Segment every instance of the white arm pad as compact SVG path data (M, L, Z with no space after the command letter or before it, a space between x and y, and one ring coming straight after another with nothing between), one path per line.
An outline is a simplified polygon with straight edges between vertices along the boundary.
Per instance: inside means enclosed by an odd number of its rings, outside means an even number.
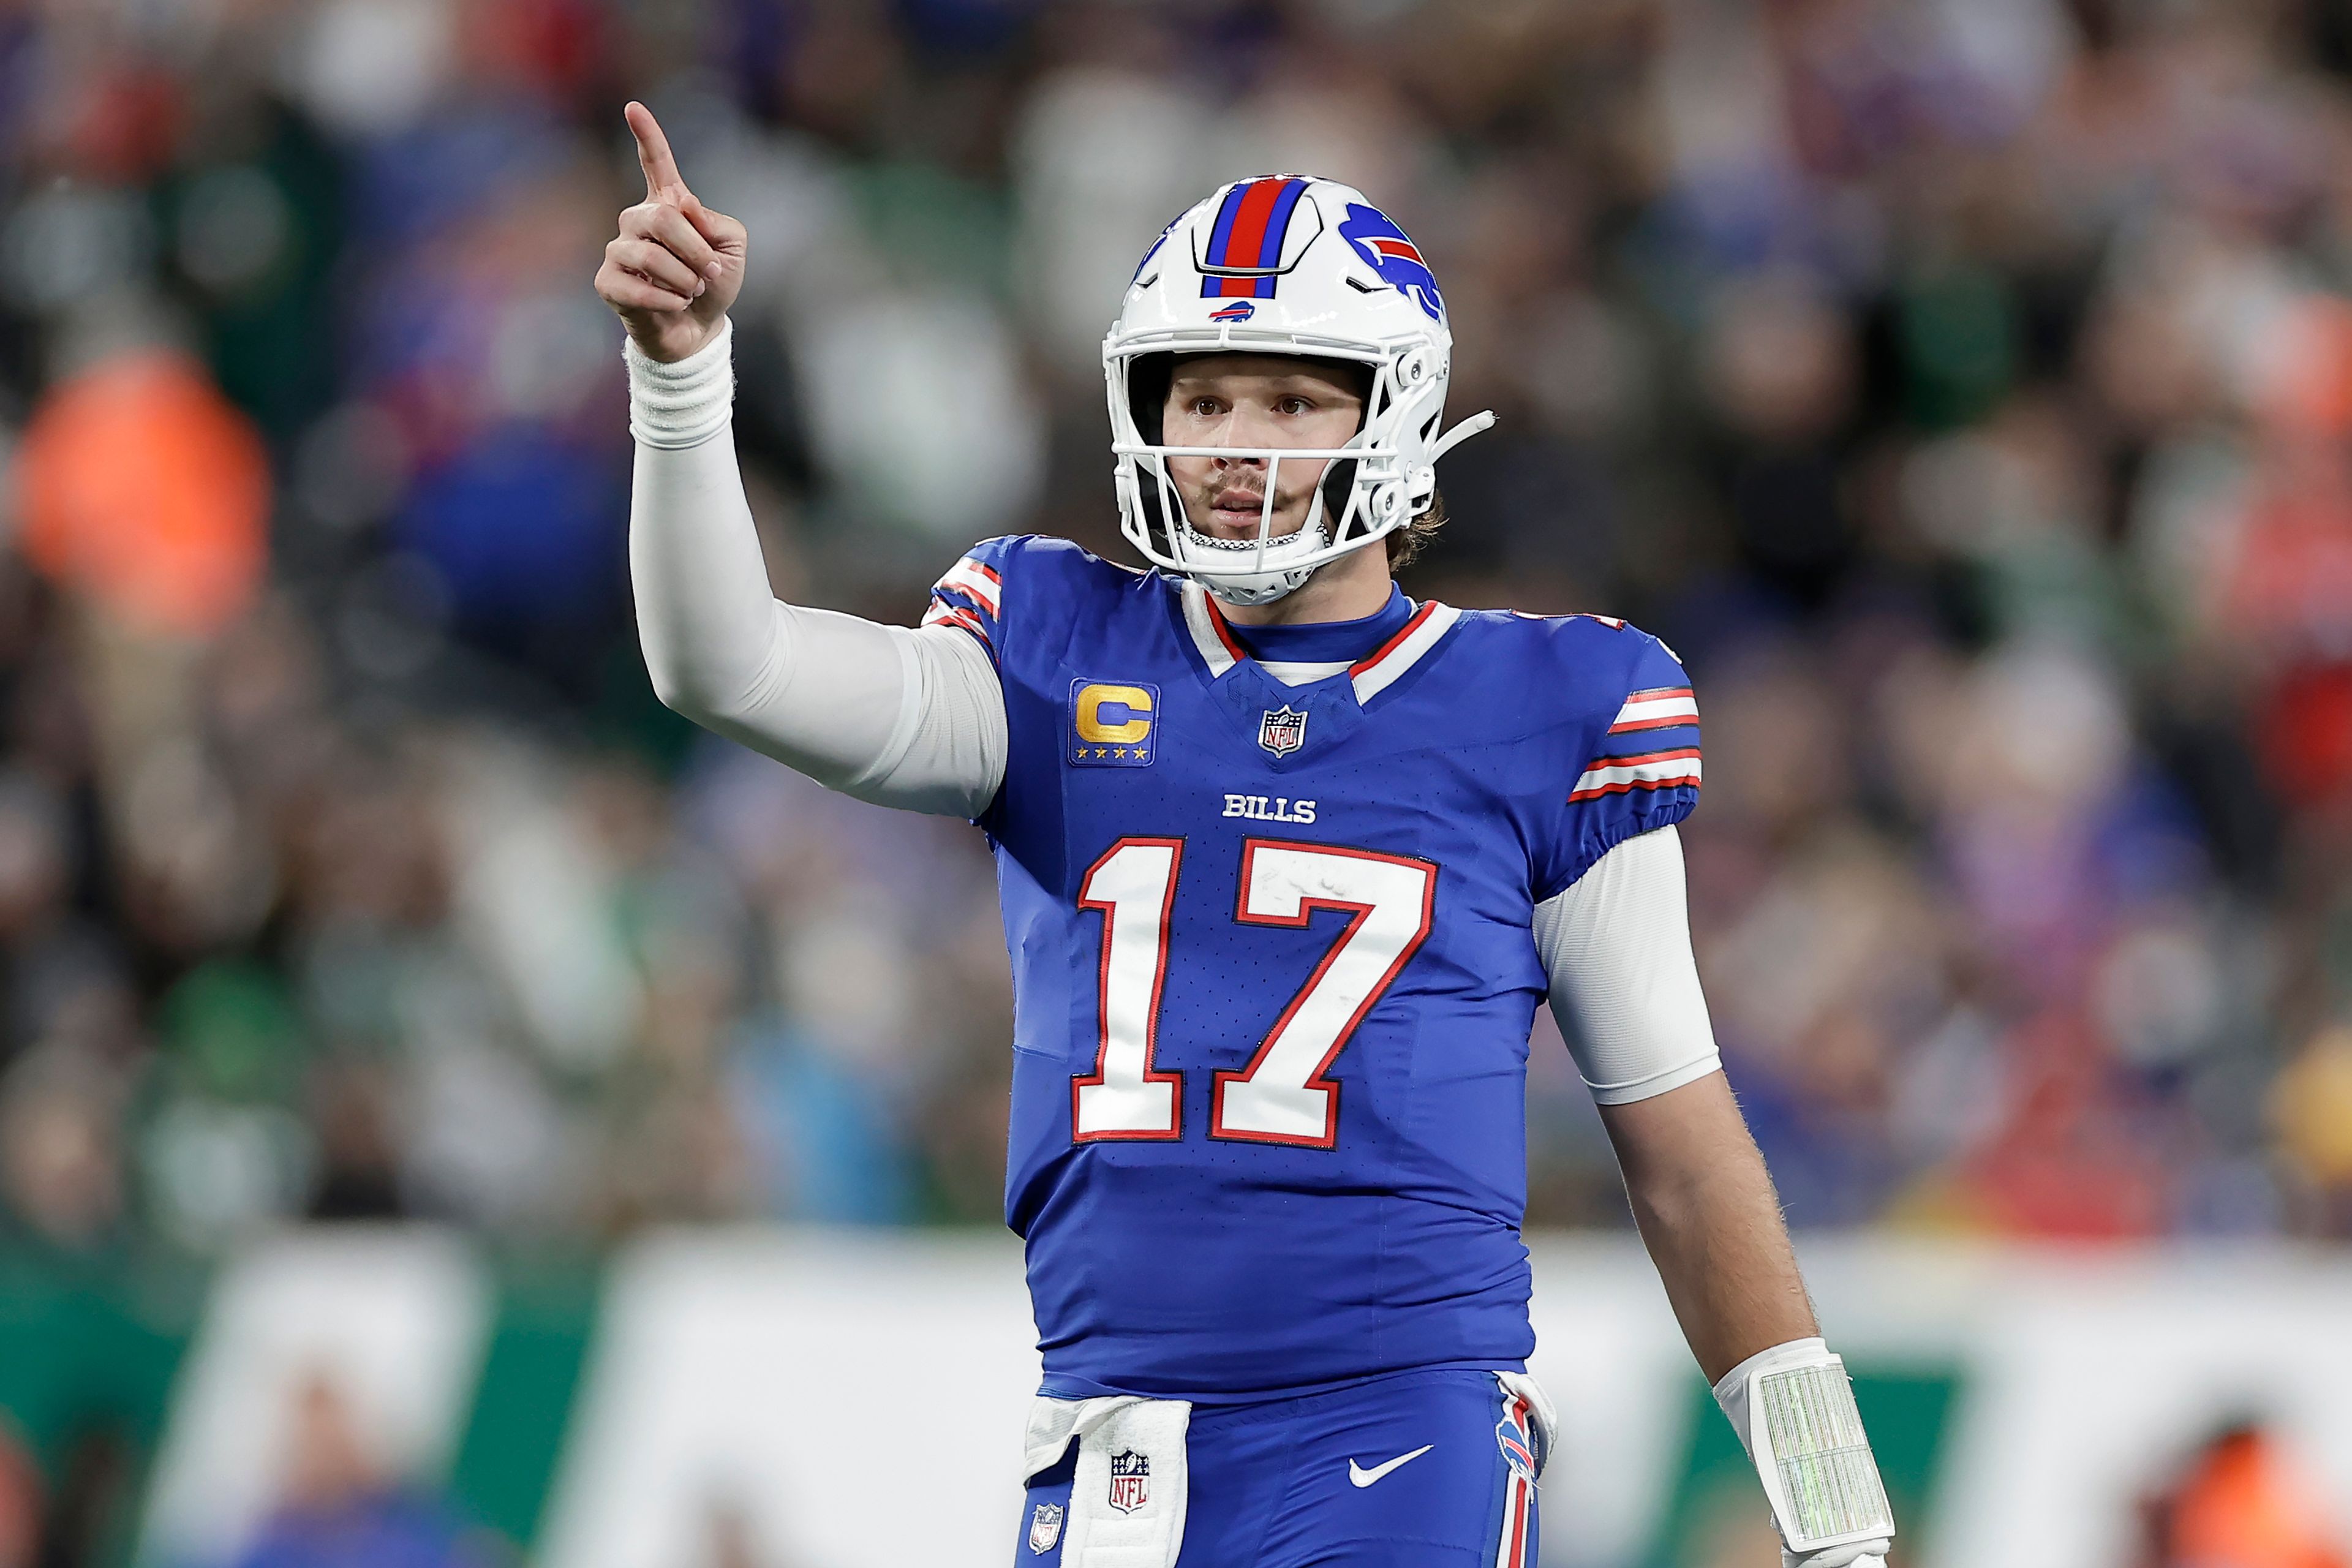
M631 572L641 643L654 688L667 706L838 790L875 803L971 817L984 811L1003 781L1007 735L1001 682L984 648L956 627L902 628L784 604L773 598L730 437L731 325L709 347L675 365L658 365L629 348L632 428L637 437L630 535Z
M1759 1470L1783 1544L1784 1560L1811 1568L1837 1568L1883 1554L1893 1538L1894 1523L1876 1463L1858 1414L1843 1361L1818 1337L1784 1342L1748 1358L1714 1384L1715 1396Z
M735 325L726 317L712 341L687 359L667 363L645 356L633 339L625 340L624 353L631 388L630 427L639 446L680 450L703 444L730 426L734 386L730 353Z
M1720 1062L1691 947L1683 858L1678 835L1672 825L1631 838L1607 852L1570 888L1535 908L1532 934L1550 984L1550 1005L1596 1102L1621 1105L1661 1094L1720 1069Z

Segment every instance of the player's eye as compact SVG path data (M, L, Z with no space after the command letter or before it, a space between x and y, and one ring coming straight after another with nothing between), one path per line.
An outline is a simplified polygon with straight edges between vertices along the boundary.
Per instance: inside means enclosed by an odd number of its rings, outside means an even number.
M1222 411L1218 403L1214 398L1203 396L1193 400L1191 406L1191 411L1196 417L1208 418L1214 417Z
M1277 411L1287 416L1297 416L1313 412L1313 405L1309 399L1296 395L1280 399L1276 405Z

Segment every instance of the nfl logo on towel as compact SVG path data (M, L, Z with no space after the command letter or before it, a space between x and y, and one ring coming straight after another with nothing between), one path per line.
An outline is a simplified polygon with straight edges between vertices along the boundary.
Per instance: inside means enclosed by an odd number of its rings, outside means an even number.
M1258 741L1263 749L1277 757L1284 756L1302 747L1308 714L1294 710L1286 704L1283 708L1264 712Z
M1035 1508L1030 1526L1028 1541L1032 1552L1042 1555L1052 1551L1060 1539L1065 1512L1060 1505L1041 1502Z
M1149 1501L1150 1462L1148 1457L1131 1450L1124 1450L1111 1457L1108 1504L1122 1512L1132 1513Z

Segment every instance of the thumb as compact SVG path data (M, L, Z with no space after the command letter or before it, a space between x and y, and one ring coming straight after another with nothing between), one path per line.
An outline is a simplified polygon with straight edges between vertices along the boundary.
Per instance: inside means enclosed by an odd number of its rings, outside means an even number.
M739 250L746 230L740 221L702 203L689 191L680 193L677 208L707 242L722 252Z

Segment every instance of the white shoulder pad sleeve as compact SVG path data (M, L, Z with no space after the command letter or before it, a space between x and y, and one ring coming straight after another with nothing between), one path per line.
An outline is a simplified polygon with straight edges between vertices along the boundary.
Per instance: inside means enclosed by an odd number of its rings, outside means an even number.
M1536 907L1532 933L1549 982L1549 1003L1584 1079L1599 1104L1624 1104L1661 1094L1720 1069L1720 1061L1691 947L1683 857L1677 831L1670 826L1631 837L1603 856L1570 888Z
M985 810L1003 780L1007 727L1001 682L985 651L956 627L898 628L775 600L740 475L729 416L731 330L688 361L659 366L631 351L632 425L637 437L629 545L640 641L653 686L667 706L715 731L755 748L831 787L877 804L971 817Z

